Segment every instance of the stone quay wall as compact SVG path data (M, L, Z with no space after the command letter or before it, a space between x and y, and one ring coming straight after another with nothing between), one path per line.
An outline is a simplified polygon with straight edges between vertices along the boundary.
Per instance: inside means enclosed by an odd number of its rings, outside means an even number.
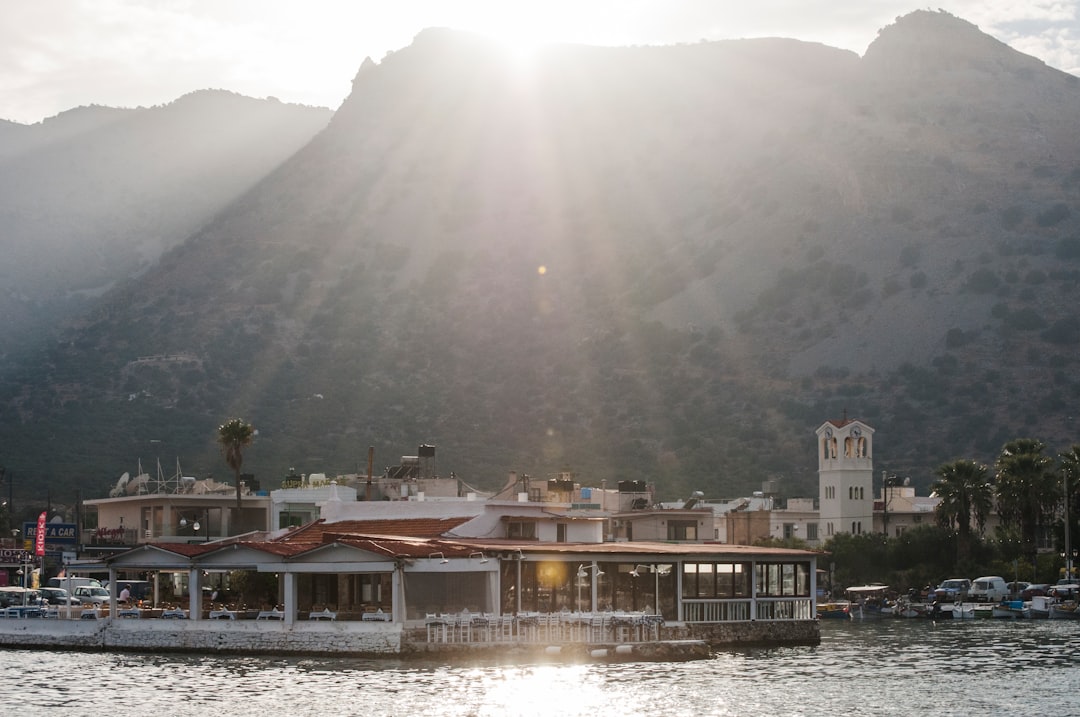
M566 659L600 658L669 661L704 658L712 648L765 645L819 644L821 627L816 620L801 621L668 625L662 629L661 640L654 642L604 644L580 643L559 644L504 642L443 644L427 642L425 630L405 629L400 624L375 622L302 622L290 626L283 622L245 620L231 621L195 621L152 619L58 620L30 618L0 620L0 647L13 648L191 652L213 654L322 654L407 657L496 654L505 657L559 657Z
M820 623L816 620L801 620L799 621L759 621L703 624L697 623L674 629L680 637L687 639L701 639L715 647L731 647L765 645L771 646L782 645L815 645L820 643Z
M166 651L212 653L377 655L401 653L402 628L392 623L317 622L288 626L282 622L258 621L194 621L149 619L127 620L49 620L30 618L0 620L0 647L19 647L49 649L103 649L129 651Z

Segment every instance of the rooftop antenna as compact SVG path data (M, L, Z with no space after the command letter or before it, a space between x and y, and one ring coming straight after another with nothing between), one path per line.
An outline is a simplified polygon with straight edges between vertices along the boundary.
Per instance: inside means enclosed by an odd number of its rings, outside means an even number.
M368 451L367 474L367 480L365 490L365 501L372 501L372 477L374 453L374 447L370 445Z

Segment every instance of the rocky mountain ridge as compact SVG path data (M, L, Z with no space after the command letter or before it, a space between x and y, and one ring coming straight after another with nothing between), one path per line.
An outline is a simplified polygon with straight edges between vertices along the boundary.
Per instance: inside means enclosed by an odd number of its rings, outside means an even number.
M1068 406L1080 390L1075 371L1080 328L1074 309L1080 269L1078 219L1080 81L1012 50L951 15L919 10L885 29L864 55L788 40L747 40L658 48L552 48L526 73L477 37L441 30L424 31L411 46L360 68L348 97L324 131L134 280L107 293L52 346L3 376L1 437L19 470L104 484L152 450L181 455L194 473L221 470L212 441L214 425L239 414L261 429L246 464L268 484L286 472L353 472L371 445L386 465L421 442L438 445L439 465L478 486L500 486L508 469L540 476L569 468L588 481L653 480L662 497L739 495L777 478L785 495L816 494L813 429L846 411L876 427L876 465L926 486L937 464L962 457L991 460L1004 440L1030 434L1063 451L1075 439ZM136 362L154 354L192 356L185 362Z

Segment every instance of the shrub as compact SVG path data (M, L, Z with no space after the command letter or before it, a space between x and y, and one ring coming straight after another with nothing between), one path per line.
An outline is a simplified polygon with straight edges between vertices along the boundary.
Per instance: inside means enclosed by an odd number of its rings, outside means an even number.
M1014 229L1020 224L1024 217L1024 210L1016 204L1001 211L1000 216L1003 226L1007 229Z
M1054 226L1069 217L1072 214L1067 205L1063 203L1058 203L1050 208L1040 213L1036 218L1038 225L1042 227L1049 227Z
M1068 237L1063 237L1059 240L1055 249L1055 255L1060 259L1073 260L1080 259L1080 236L1070 236Z
M918 264L921 257L921 248L917 245L910 244L903 247L900 252L899 259L902 266L906 268L911 268Z
M1044 329L1047 325L1045 320L1034 309L1026 307L1009 314L1003 319L1006 326L1013 329L1023 331L1031 331Z
M1080 320L1075 316L1068 316L1056 321L1041 334L1041 338L1047 342L1059 345L1072 345L1080 343Z
M947 350L961 347L969 342L969 338L962 329L953 327L946 332L945 342Z
M964 290L976 293L989 293L997 289L1000 283L1000 279L996 273L992 270L987 268L980 268L970 275L964 286Z

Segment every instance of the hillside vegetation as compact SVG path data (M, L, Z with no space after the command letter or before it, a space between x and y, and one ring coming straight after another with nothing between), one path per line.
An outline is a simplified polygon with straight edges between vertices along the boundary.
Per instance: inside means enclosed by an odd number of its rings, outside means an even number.
M363 470L368 446L376 446L378 469L426 442L437 446L437 468L482 487L500 486L511 469L541 476L568 468L588 482L655 481L661 497L738 495L778 478L784 495L817 495L813 429L845 412L876 427L876 468L906 476L924 491L936 466L961 457L990 462L1007 439L1040 437L1054 452L1077 440L1071 407L1078 397L1080 250L1080 80L1020 54L949 14L919 10L883 30L864 55L779 38L631 48L552 47L523 69L478 37L441 30L425 30L410 46L360 68L349 97L317 136L176 245L59 331L54 342L4 369L0 439L8 469L93 494L141 459L180 457L190 474L226 471L213 442L216 425L240 415L260 430L243 464L271 488L289 471L338 473ZM164 199L142 206L155 213L182 210Z

